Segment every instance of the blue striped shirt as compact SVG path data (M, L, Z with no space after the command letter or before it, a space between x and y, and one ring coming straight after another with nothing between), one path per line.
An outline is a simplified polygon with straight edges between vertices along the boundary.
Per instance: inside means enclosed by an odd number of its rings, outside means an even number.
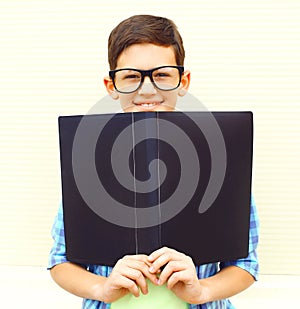
M239 267L247 271L257 280L258 272L257 247L258 243L258 218L256 208L252 199L251 201L250 221L249 242L249 253L247 257L238 260L216 263L214 263L196 266L196 271L199 279L209 277L215 275L220 269L231 265ZM62 205L60 205L57 216L56 216L52 230L52 236L54 240L54 244L49 255L49 260L48 269L50 269L54 266L61 263L68 262L66 255L65 238L64 233L63 212ZM235 309L229 298L200 305L189 305L189 309ZM82 309L106 309L110 308L110 304L108 304L94 300L88 299L83 299ZM113 269L111 267L96 265L86 265L87 270L95 274L108 277Z

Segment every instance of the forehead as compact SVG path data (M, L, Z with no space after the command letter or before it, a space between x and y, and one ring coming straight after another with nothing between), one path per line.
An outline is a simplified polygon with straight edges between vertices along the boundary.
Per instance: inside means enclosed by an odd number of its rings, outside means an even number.
M177 65L176 60L174 48L171 46L167 46L169 47L155 45L153 44L146 43L142 44L135 44L130 46L123 51L118 58L117 65L117 69L124 68L130 68L143 69L145 70L164 65Z

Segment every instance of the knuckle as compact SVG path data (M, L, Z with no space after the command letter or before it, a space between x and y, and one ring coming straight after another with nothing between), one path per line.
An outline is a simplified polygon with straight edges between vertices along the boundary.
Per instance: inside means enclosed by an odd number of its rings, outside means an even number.
M167 252L165 256L167 260L171 260L172 258L172 254L168 252L168 254Z
M194 264L193 259L189 256L185 256L187 257L187 261L192 264Z
M137 271L134 276L136 278L134 279L139 279L143 277L142 273L139 271Z
M128 283L128 288L130 289L134 289L136 285L135 282L131 281Z
M165 245L162 249L163 252L167 252L171 249L169 248L166 246Z
M114 269L118 269L119 266L122 265L123 262L121 258L120 260L118 260L114 267Z
M176 269L176 265L175 262L171 261L168 263L168 268L172 271L174 271Z
M180 277L178 272L176 272L172 274L172 279L176 281L179 277Z

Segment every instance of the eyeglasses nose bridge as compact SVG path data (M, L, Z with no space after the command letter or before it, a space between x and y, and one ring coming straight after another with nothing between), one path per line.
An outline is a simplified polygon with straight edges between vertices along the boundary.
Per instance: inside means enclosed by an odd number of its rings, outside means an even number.
M152 93L156 91L156 86L152 76L152 74L154 70L144 70L139 72L141 72L141 79L140 84L138 88L139 93L148 93L149 91ZM145 86L145 82L144 84L145 77L149 77L150 81Z
M141 71L142 78L141 79L141 84L143 84L145 79L145 77L149 77L150 81L153 83L154 83L153 76L152 77L153 71L154 70L145 70Z

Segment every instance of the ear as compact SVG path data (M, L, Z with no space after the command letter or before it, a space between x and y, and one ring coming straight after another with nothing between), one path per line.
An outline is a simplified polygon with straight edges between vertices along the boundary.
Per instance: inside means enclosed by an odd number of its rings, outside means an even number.
M179 96L184 96L187 92L189 88L191 75L190 71L185 71L182 76L181 81L181 82L178 93Z
M104 80L104 84L106 88L108 93L112 98L112 99L116 100L119 99L119 96L117 92L114 87L113 82L110 77L105 77Z

